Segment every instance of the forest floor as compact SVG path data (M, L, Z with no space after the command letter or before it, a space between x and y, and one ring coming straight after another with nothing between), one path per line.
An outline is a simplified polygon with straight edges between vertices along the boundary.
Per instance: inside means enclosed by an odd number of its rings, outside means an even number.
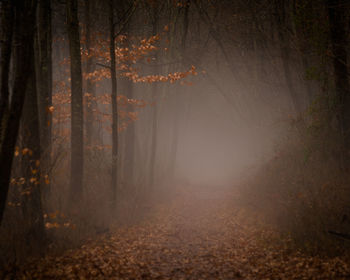
M202 188L190 188L181 191L168 202L157 205L151 215L145 221L132 225L120 227L101 236L96 240L90 241L78 249L70 250L58 257L48 257L28 263L2 275L5 279L350 279L350 262L344 257L329 258L305 255L297 251L289 249L288 242L274 242L276 234L271 230L256 222L245 218L245 214L235 205L234 195L225 188L218 189Z

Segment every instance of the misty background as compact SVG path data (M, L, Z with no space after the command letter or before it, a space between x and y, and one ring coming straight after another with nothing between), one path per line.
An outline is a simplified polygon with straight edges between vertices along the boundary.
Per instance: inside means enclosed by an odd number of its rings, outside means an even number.
M84 1L72 0L60 1L39 0L14 3L5 0L1 4L1 73L9 73L1 78L1 198L0 259L2 263L21 262L29 256L43 256L48 253L58 253L82 244L88 239L110 232L119 227L137 225L147 220L159 203L181 196L181 192L201 195L201 189L220 195L227 203L229 196L224 192L235 193L231 208L254 219L272 226L282 236L288 236L295 246L309 252L324 252L337 255L347 251L350 231L349 182L349 138L350 132L348 64L350 15L348 1L336 0L213 1L199 0L163 1L156 0Z

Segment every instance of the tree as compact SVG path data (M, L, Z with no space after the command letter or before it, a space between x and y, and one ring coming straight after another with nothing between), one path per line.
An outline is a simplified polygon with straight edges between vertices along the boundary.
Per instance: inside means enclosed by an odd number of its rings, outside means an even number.
M131 123L127 126L125 134L125 141L124 162L123 161L124 169L124 175L125 181L127 181L132 187L133 181L134 171L134 167L135 161L134 163L135 145L135 123ZM133 98L133 86L132 82L128 80L124 80L123 83L124 87L123 89L128 99L132 100Z
M13 76L13 87L11 97L11 104L8 95L2 93L1 97L4 97L5 111L9 112L0 116L2 125L1 127L0 152L0 224L3 217L9 186L13 157L19 129L28 78L28 74L32 68L31 68L33 49L35 21L35 14L37 1L25 0L24 1L12 2L7 7L6 3L1 9L13 8L15 17L14 21L13 54L13 63L14 67ZM3 14L5 25L11 24L11 16L7 16L10 11L8 10ZM1 80L1 83L8 83L8 80ZM1 65L2 70L6 69L6 65ZM8 32L7 39L11 39ZM2 64L6 63L6 61L2 61Z
M79 21L78 20L78 4L77 0L66 0L67 16L67 28L69 40L69 47L71 66L70 65L71 75L71 175L70 179L71 201L74 202L81 199L83 191L83 115L83 102L82 79L81 54L80 49Z
M119 156L123 162L122 166L123 170L123 181L127 183L129 187L133 185L134 174L134 170L135 144L135 126L132 122L127 126L124 138L124 148L119 152ZM129 12L128 9L127 4L130 5L129 1L121 1L121 10L119 13L119 18L126 18L125 27L126 36L130 37L131 25L131 18L133 11ZM133 100L133 82L125 78L120 80L120 87L122 91L129 100ZM130 49L132 46L129 38L128 38L126 46ZM120 155L122 150L124 153L123 157ZM127 65L130 67L130 63Z
M118 147L118 119L117 96L117 86L116 65L115 42L115 34L114 11L114 0L110 0L110 12L109 16L110 30L110 58L111 62L110 66L111 76L111 88L112 110L112 206L114 207L116 203L117 189L117 177Z
M13 25L13 20L14 15L13 6L9 1L3 1L1 4L1 13L0 17L1 23L1 41L0 68L1 66L0 75L1 94L0 103L0 144L4 136L3 128L7 120L2 117L8 116L9 96L10 95L9 88L9 84L10 64L12 47Z
M282 63L286 85L292 102L293 108L297 116L297 118L301 118L302 109L299 103L300 103L298 99L297 92L293 84L292 72L291 65L291 59L289 45L289 39L287 35L288 24L286 7L289 1L275 0L275 13L278 38L278 41L280 49Z
M93 135L94 131L93 130L93 109L95 109L96 105L95 99L96 95L96 88L95 83L92 82L91 79L86 79L86 91L85 89L86 95L86 120L85 124L86 128L86 146L91 147L92 143ZM92 32L93 22L91 16L95 5L93 0L87 0L85 6L85 11L84 9L85 17L86 29L85 40L87 56L86 65L86 72L87 74L95 72L95 61L91 51L92 43Z
M40 167L41 163L41 149L39 121L39 111L36 80L35 75L34 51L33 50L30 72L27 83L26 93L23 111L23 116L21 122L21 138L22 152L20 156L22 157L21 164L22 177L25 178L25 182L22 186L22 203L21 207L23 214L23 227L30 255L43 253L45 248L45 232L43 216L42 197L42 184Z
M330 31L330 37L333 59L332 59L334 71L334 76L336 96L337 114L339 125L339 127L343 143L341 143L342 147L341 162L343 168L348 169L350 165L350 109L350 94L347 59L347 33L345 29L346 24L344 8L342 6L343 1L339 0L327 0L327 5L329 17Z
M149 181L148 186L150 189L154 188L155 178L155 171L157 156L157 142L158 138L157 134L158 130L158 107L156 103L153 107L152 116L152 127L150 156L150 160ZM159 4L156 0L153 5L153 11L150 12L152 23L152 31L153 35L157 35L158 31L159 11ZM153 83L151 88L153 100L155 100L158 96L158 87L157 83ZM158 58L159 56L156 52L155 57L156 62L158 63ZM158 73L159 67L155 65L155 72Z
M37 26L35 50L36 74L37 88L38 108L40 127L41 159L41 169L43 173L47 174L50 168L51 156L51 139L52 117L50 109L52 105L52 46L51 23L51 0L39 0L37 15ZM46 189L50 189L48 185Z

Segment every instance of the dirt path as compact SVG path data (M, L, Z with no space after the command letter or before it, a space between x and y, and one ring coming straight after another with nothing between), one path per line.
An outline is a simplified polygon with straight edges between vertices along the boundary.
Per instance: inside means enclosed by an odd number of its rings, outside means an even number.
M330 259L312 258L274 246L270 246L267 242L271 233L267 231L242 222L233 203L234 199L226 189L215 190L207 188L182 190L172 201L157 207L154 215L144 223L135 226L120 228L109 235L85 245L79 249L66 252L63 256L56 258L46 258L22 267L17 271L7 275L5 279L350 279L350 268L346 261L338 258Z

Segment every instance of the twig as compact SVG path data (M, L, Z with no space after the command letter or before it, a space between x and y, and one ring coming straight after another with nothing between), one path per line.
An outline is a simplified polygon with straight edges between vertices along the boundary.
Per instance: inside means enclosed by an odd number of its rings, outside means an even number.
M99 63L96 63L96 65L106 68L111 69L111 66Z

